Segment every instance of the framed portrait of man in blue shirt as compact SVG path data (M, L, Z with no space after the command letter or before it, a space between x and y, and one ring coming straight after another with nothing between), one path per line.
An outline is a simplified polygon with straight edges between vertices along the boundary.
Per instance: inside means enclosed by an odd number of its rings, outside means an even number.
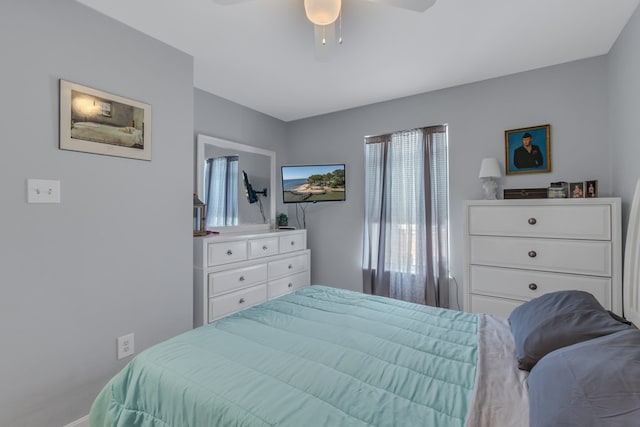
M506 175L529 173L551 172L551 157L550 124L509 130L505 130L505 155Z

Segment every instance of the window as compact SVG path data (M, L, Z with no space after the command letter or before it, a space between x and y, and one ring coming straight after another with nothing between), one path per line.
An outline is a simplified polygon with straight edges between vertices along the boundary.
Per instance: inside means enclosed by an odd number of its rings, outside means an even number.
M365 138L365 223L363 264L365 292L431 305L445 305L448 293L448 167L447 130L446 125L398 132L392 134ZM441 285L447 287L442 299L440 293Z

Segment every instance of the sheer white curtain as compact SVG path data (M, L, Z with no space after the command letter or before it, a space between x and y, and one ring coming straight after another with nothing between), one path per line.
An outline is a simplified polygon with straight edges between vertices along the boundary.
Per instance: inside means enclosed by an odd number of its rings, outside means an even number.
M212 158L207 160L205 170L205 203L207 204L206 227L229 226L238 225L238 156L227 156L225 157Z
M446 155L446 126L398 132L388 135L367 138L365 148L366 175L365 184L365 224L363 262L364 286L366 292L424 304L445 305L440 290L445 285L448 294L448 215Z

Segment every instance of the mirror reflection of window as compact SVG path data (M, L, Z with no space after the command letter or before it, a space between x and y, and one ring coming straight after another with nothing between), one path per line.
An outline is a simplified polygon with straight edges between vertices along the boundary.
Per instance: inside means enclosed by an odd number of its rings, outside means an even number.
M110 117L112 116L111 111L111 106L112 106L110 102L101 102L101 112L102 116Z
M237 196L238 188L238 156L224 156L220 157L207 159L205 167L205 179L204 186L205 202L207 206L206 223L206 227L233 226L238 225L238 200Z

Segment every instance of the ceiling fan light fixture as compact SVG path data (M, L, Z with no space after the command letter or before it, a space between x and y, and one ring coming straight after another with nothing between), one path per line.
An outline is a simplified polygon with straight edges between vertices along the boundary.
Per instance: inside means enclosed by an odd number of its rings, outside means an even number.
M322 26L331 24L336 21L340 13L341 7L341 0L304 0L304 6L306 15L309 20L316 25Z

